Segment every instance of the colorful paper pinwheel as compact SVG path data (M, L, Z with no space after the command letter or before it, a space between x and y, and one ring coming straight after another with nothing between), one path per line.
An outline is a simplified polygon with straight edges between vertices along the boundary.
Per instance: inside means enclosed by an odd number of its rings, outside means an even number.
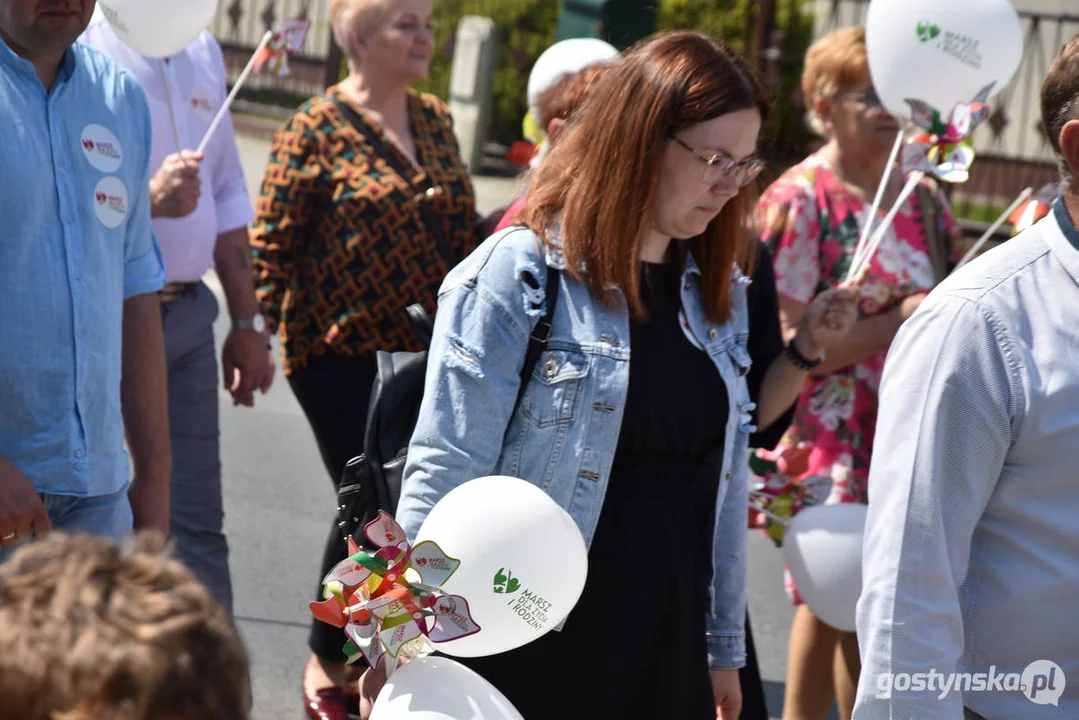
M349 557L334 567L324 580L326 600L309 604L313 615L321 621L343 629L348 637L344 650L350 665L363 656L373 669L388 655L395 660L403 654L410 657L428 654L432 650L426 642L445 642L477 633L480 629L471 616L467 600L462 596L446 594L439 589L460 566L460 561L449 557L433 541L424 541L414 547L410 545L404 532L390 515L380 510L379 516L365 527L365 535L379 550L372 555L362 549L349 537ZM419 580L406 579L406 573L411 570Z
M921 100L910 99L906 101L911 108L912 119L923 131L909 137L903 150L902 161L904 172L920 171L946 182L961 183L967 180L975 155L970 136L976 127L989 116L987 101L994 84L990 84L981 90L973 101L956 103L946 123L937 110Z
M307 20L300 18L291 18L284 21L282 29L274 33L269 42L259 50L254 60L253 71L257 74L267 67L274 75L284 76L289 74L288 55L298 52L303 48L311 23Z
M1050 183L1043 186L1026 201L1013 211L1007 220L1013 227L1012 236L1016 235L1031 226L1050 212L1052 204L1059 192L1059 187L1057 183Z
M761 531L771 538L777 547L781 547L787 522L802 509L823 503L831 491L832 481L829 477L817 475L802 477L808 470L808 457L812 448L805 446L775 452L759 451L750 457L750 469L758 479L750 490L750 512L757 511L765 517Z

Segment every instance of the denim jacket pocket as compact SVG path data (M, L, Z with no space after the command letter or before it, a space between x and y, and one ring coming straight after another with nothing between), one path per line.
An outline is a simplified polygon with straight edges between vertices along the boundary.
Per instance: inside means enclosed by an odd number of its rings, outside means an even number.
M549 349L543 353L536 365L521 403L521 412L540 428L563 424L572 423L575 419L579 397L588 373L589 357L583 352L560 349Z

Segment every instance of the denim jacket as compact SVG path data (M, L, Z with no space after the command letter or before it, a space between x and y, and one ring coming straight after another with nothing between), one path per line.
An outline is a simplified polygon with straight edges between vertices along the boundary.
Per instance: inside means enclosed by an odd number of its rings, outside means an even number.
M547 268L564 269L562 254L556 249L543 250L538 238L528 229L513 227L492 236L448 275L440 291L423 401L409 449L397 519L409 536L414 538L429 511L449 490L474 478L497 474L521 478L540 486L576 521L589 547L597 525L613 463L628 389L630 316L622 293L610 309L600 304L585 284L562 272L549 341L515 411L521 373L531 331L545 311L543 290ZM744 377L750 365L745 287L749 281L737 270L733 281L734 312L726 325L711 325L702 306L699 270L690 256L681 282L684 329L691 341L709 353L726 385L730 407L715 518L710 611L706 624L711 668L738 668L745 664L744 633L746 569L747 455L751 406ZM538 281L539 290L522 278L526 272Z

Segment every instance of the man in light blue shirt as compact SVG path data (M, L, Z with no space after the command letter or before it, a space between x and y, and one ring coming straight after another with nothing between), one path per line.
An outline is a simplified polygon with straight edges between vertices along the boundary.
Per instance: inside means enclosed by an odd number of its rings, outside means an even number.
M104 55L74 42L90 20L95 0L0 0L0 435L0 552L51 528L80 529L120 539L135 527L168 530L169 446L159 291L166 277L151 227L148 191L150 124L146 97L132 77ZM133 483L124 446L124 425L135 469Z
M900 331L890 351L883 378L877 432L869 482L869 505L857 626L862 661L855 720L922 720L1079 718L1079 308L1079 36L1058 55L1042 86L1043 121L1061 164L1062 194L1047 217L1004 245L970 263L939 286Z

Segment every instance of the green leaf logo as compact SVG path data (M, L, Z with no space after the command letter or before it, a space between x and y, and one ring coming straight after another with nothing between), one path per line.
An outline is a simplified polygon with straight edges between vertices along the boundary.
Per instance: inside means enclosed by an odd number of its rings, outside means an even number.
M511 571L507 571L501 567L494 577L493 582L493 589L495 593L502 594L510 594L516 591L520 588L519 580L513 577Z
M917 26L917 33L920 41L924 43L932 40L939 36L940 32L939 26L930 23L920 22Z

